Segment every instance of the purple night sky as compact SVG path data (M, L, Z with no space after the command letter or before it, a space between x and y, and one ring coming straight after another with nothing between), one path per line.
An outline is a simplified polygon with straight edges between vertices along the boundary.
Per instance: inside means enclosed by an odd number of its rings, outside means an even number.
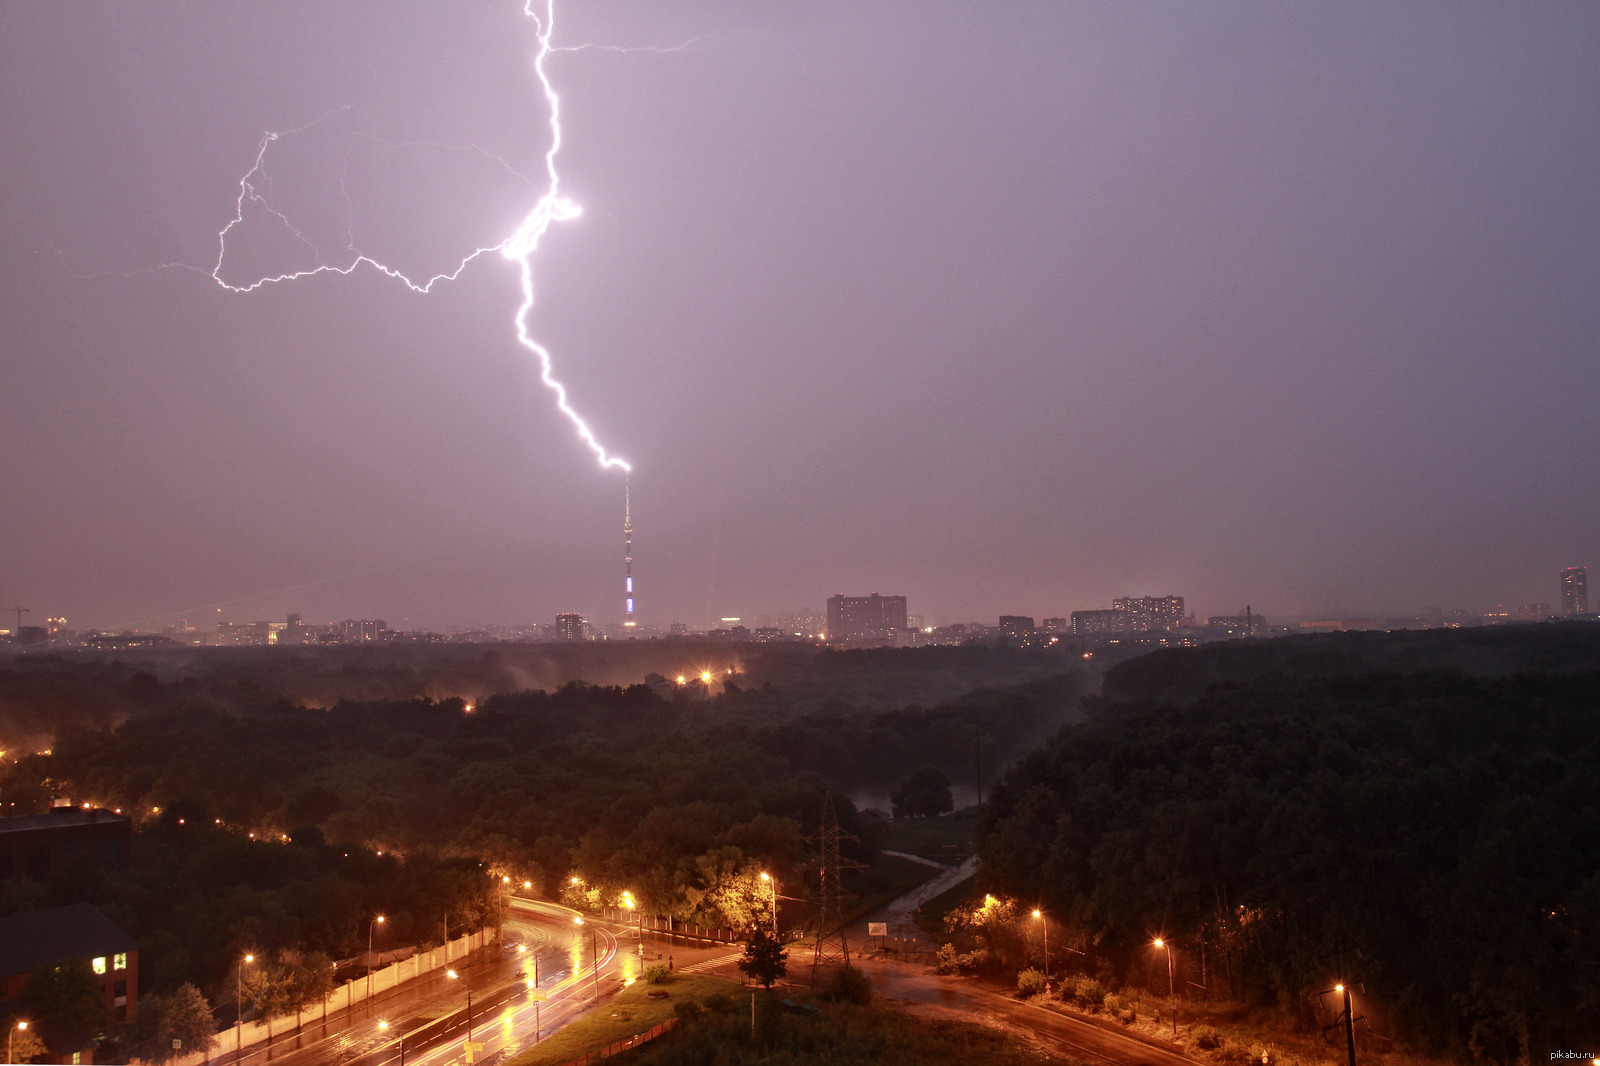
M563 99L562 188L585 212L552 228L534 261L538 301L529 323L602 443L631 462L641 622L659 624L818 606L832 593L904 593L931 624L1106 606L1114 595L1181 594L1201 616L1253 607L1271 617L1556 601L1559 567L1600 564L1600 63L1600 7L1585 4L751 3L561 2L549 71ZM506 237L538 197L548 117L534 77L535 27L514 0L130 4L63 0L0 7L0 317L5 324L0 412L0 598L86 627L381 616L398 628L546 621L563 609L620 621L622 479L583 447L515 340L516 268L492 253L424 297L367 268L232 294L206 276L264 131L312 127L274 143L266 159L271 194L306 240L256 214L231 237L223 274L231 283L348 259L346 243L424 277Z

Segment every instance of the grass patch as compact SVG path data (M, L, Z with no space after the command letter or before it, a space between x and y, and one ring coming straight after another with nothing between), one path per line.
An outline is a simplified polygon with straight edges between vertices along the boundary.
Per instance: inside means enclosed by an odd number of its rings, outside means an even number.
M975 877L965 879L924 903L916 917L917 925L937 942L947 936L944 925L944 917L947 912L965 903L975 896L976 881Z
M599 1007L513 1058L506 1066L548 1066L565 1063L599 1047L643 1032L673 1016L675 1004L693 1000L699 1002L715 991L737 996L741 986L738 981L723 977L695 974L679 974L661 986L637 982L600 1003ZM663 989L670 994L666 999L651 1000L646 992Z
M908 1066L1042 1066L1062 1061L1033 1051L1003 1032L961 1022L919 1019L895 1009L817 1002L820 1009L815 1018L779 1013L753 1038L747 1000L744 1010L725 1015L702 1015L696 1022L627 1054L627 1066L684 1066L714 1062L720 1066L742 1066L759 1063L827 1062L839 1066Z
M913 854L955 866L974 853L978 824L978 809L974 806L961 809L943 817L896 820L887 824L882 846L887 849Z

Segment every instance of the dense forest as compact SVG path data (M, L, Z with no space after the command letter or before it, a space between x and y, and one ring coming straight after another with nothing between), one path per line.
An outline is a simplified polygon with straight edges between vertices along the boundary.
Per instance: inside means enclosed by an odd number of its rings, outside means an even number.
M774 667L786 684L733 673L708 700L662 695L648 688L568 683L557 689L507 692L476 699L348 699L315 708L271 691L270 676L251 678L236 658L200 677L169 666L158 673L109 662L19 661L0 680L0 709L54 726L51 748L6 761L0 796L8 814L42 810L57 796L125 810L137 818L133 871L113 879L82 869L42 887L14 882L0 887L0 909L85 900L96 902L146 944L144 980L162 992L187 979L214 993L228 981L230 960L244 950L348 956L364 944L367 914L391 914L386 934L402 943L437 940L447 911L453 935L493 918L499 877L530 881L552 894L577 880L588 903L614 903L626 889L646 911L706 925L743 924L764 892L753 880L763 868L798 886L804 834L816 828L826 791L890 787L924 765L947 767L954 777L973 768L979 738L990 775L1077 712L1090 681L1060 656L995 649L951 648L910 655L816 655ZM895 690L942 690L973 676L1010 678L1009 687L981 688L935 706L881 706ZM836 802L842 824L861 838L857 857L872 859L877 837L842 794Z
M1600 760L1600 672L1471 677L1455 670L1320 676L1310 662L1343 662L1347 643L1324 641L1321 648L1261 641L1242 681L1221 681L1190 702L1091 701L1091 714L1014 767L995 794L983 844L984 871L991 886L1050 909L1084 965L1130 973L1151 965L1153 937L1176 941L1180 981L1310 1019L1317 996L1340 981L1358 982L1371 1034L1407 1037L1440 1050L1525 1062L1554 1049L1593 1047L1600 1034L1600 798L1593 771ZM1122 667L1145 690L1177 691L1213 665L1166 653ZM1569 665L1574 635L1558 630L1548 661ZM1403 652L1410 634L1390 645L1362 638L1362 649ZM1241 643L1226 654L1247 660L1253 649ZM1509 643L1534 647L1525 633ZM1303 673L1282 672L1298 658Z

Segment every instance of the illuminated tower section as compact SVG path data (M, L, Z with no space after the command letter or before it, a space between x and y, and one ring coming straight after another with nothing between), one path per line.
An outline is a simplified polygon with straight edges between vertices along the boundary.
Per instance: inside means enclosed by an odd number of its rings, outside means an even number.
M633 528L631 522L631 494L629 477L625 474L625 516L624 527L625 549L625 611L624 628L632 628L636 626L632 569L632 536Z

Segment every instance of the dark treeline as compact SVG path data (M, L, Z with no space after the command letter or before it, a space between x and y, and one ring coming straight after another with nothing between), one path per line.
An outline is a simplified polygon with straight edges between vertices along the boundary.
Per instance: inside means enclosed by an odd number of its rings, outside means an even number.
M979 732L991 773L1075 712L1088 681L1078 673L976 692L936 706L863 711L844 682L836 703L815 711L809 683L799 708L782 687L735 677L724 693L703 701L659 697L643 685L622 688L579 684L492 696L471 707L464 700L340 701L325 709L305 707L244 678L224 686L92 664L51 750L7 765L0 796L10 814L41 810L56 796L126 810L138 819L133 869L127 877L95 878L89 870L55 880L43 901L36 886L5 885L7 909L88 898L145 942L150 988L164 990L187 977L215 995L227 982L239 950L317 952L346 958L364 944L367 914L390 913L389 943L437 940L446 910L452 936L492 917L500 876L614 905L626 889L645 911L706 925L743 925L768 893L753 878L768 869L794 887L826 792L832 789L842 824L862 838L857 857L872 859L876 838L842 794L859 786L887 787L923 765L948 767L953 776L972 766ZM1036 656L1022 661L1023 673L1063 662ZM56 665L51 685L71 679L71 663ZM976 665L1016 677L1014 666ZM861 660L845 657L847 683Z
M995 794L982 851L991 884L1025 900L1040 900L1062 919L1063 933L1104 967L1131 974L1150 964L1152 936L1176 940L1184 979L1306 1019L1317 995L1340 980L1359 982L1373 1030L1443 1050L1525 1062L1552 1049L1592 1047L1600 1031L1600 801L1594 774L1600 755L1600 673L1474 678L1453 671L1332 678L1271 676L1219 684L1191 704L1108 703L1016 766ZM1282 661L1283 651L1269 644L1262 654Z
M1600 664L1600 626L1587 622L1546 622L1473 628L1391 632L1373 631L1307 635L1269 640L1223 641L1197 648L1176 648L1153 652L1109 668L1104 676L1103 693L1108 699L1189 702L1203 695L1210 685L1223 681L1242 681L1276 675L1307 677L1335 677L1377 672L1412 673L1431 670L1455 670L1476 677L1510 676L1522 672L1551 673L1588 672Z

